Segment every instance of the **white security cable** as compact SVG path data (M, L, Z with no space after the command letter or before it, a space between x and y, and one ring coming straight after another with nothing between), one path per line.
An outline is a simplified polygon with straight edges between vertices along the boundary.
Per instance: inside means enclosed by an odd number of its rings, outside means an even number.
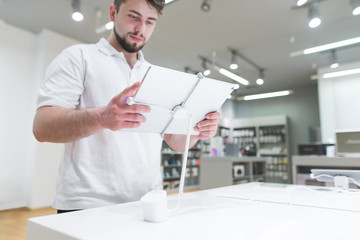
M360 183L359 183L354 179L353 178L342 175L334 176L326 174L321 174L317 176L313 175L315 174L310 174L310 177L313 179L317 179L321 177L326 177L334 179L334 183L336 190L337 191L339 192L348 191L349 187L349 182L351 182L355 184L359 187L360 187Z
M326 174L321 174L317 176L311 174L311 179L316 179L322 177L326 177L334 179L335 187L333 191L331 192L338 193L345 193L351 195L357 195L357 197L360 197L360 192L356 192L350 191L348 187L346 188L342 188L344 182L348 184L350 181L358 186L360 186L360 184L354 179L349 177L343 176L333 176ZM295 186L287 192L287 196L288 204L291 205L293 204L291 200L291 194L296 190L300 189L304 189L325 197L326 201L327 200L334 196L332 195L327 195L320 192L309 187L303 186ZM347 179L342 179L345 178ZM321 200L322 201L325 199Z
M188 125L186 139L184 154L183 153L182 169L181 173L179 189L178 200L177 206L174 209L170 210L170 214L172 214L180 208L182 196L183 196L185 179L186 174L187 160L189 147L190 141L190 136L192 124L192 115L188 114L189 119L188 120Z
M182 196L183 196L185 180L187 163L188 152L189 148L191 131L192 123L192 115L188 113L188 112L182 105L176 106L173 110L169 110L163 107L155 105L144 103L137 101L135 101L133 97L127 97L125 102L129 105L137 104L150 106L152 108L156 108L160 110L172 113L173 117L177 119L185 117L187 114L188 118L188 124L186 137L185 148L183 156L182 167L180 181L179 189L178 200L177 206L173 209L169 210L170 214L174 213L176 211L180 208Z
M288 190L287 192L287 202L290 206L291 205L293 204L291 200L291 195L295 190L302 189L307 190L322 196L322 197L329 198L329 196L327 196L324 194L320 192L305 186L295 186Z
M260 200L264 197L262 196L254 198L246 199L242 203L238 204L219 204L212 206L205 206L199 205L193 206L172 212L171 216L179 215L180 214L187 211L194 209L210 209L229 208L233 208L242 207L247 204L251 203L251 202ZM242 199L234 198L237 200L244 200ZM221 199L221 196L217 196L215 197L220 197ZM214 197L208 197L211 199Z

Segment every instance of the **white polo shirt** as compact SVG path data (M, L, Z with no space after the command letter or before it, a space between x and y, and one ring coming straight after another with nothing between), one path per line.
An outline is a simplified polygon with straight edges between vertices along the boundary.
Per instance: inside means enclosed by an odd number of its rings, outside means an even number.
M75 142L65 144L65 153L60 169L56 189L56 195L53 207L57 209L67 210L72 209L84 209L138 200L149 191L162 188L162 180L160 168L160 156L162 140L161 134L113 131L109 130L104 130ZM113 97L135 82L141 81L150 64L143 59L143 54L139 52L139 59L131 70L123 54L112 47L105 39L101 39L97 44L77 45L68 48L55 58L47 70L46 79L39 92L38 107L47 106L58 106L69 109L79 109L92 108L107 105Z

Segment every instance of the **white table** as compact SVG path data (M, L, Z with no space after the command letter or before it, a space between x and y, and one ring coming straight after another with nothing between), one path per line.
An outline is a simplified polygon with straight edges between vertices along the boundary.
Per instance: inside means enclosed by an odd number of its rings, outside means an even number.
M167 221L158 223L143 222L141 202L134 202L56 215L33 218L28 220L27 240L94 239L168 239L210 239L281 240L306 239L327 240L360 239L359 221L360 217L360 191L351 193L335 193L329 188L320 187L262 183L250 183L190 193L185 194L179 212ZM169 208L176 206L177 196L169 196L168 201Z

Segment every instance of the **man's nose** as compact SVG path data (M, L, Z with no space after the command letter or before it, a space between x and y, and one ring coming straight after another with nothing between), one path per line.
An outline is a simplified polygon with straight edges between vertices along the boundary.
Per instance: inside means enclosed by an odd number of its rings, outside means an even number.
M141 35L144 31L146 26L145 24L145 21L139 21L135 28L135 31L140 33Z

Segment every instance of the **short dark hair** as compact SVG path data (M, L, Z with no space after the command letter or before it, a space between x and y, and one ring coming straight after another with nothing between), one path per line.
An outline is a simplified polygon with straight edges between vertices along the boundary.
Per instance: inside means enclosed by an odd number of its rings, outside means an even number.
M148 4L155 8L160 16L161 13L162 15L162 11L165 4L165 1L163 0L146 0ZM126 2L128 0L114 0L114 5L116 6L116 10L118 13L121 4Z

